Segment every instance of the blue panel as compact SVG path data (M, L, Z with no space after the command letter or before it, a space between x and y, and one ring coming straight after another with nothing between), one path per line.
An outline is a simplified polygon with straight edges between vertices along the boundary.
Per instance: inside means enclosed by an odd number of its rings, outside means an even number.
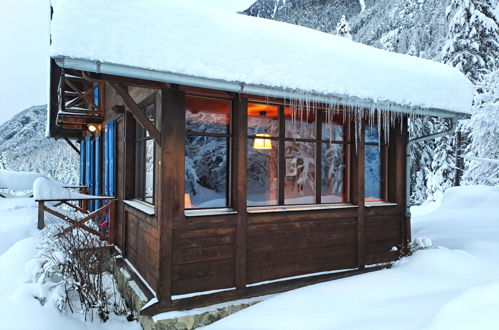
M108 152L109 158L108 157L109 162L109 193L110 197L115 195L115 121L111 121L108 126L108 132L109 138L108 136L109 146Z
M101 155L100 138L101 137L97 136L94 141L95 147L95 153L94 174L95 172L94 179L94 194L97 195L101 195ZM100 207L100 203L99 201L95 201L94 205L95 209L99 208Z
M108 177L109 179L108 172L108 138L107 127L102 131L103 137L103 160L102 158L103 165L102 163L103 169L103 195L108 195Z
M100 94L99 88L95 88L93 92L94 99L94 103L98 106L99 106L99 92Z
M79 184L81 185L85 185L85 142L83 139L80 143L80 179Z

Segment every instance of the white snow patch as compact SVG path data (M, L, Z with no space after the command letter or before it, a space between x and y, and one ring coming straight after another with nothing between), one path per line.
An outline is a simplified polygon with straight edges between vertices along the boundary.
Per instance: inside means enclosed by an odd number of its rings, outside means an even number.
M29 190L33 190L33 184L36 179L40 177L45 177L39 173L31 172L12 171L6 170L0 170L0 189L17 190L22 191Z
M464 113L469 113L473 95L472 85L465 76L456 69L443 64L411 56L393 53L354 42L345 38L290 24L248 16L223 12L197 5L187 0L132 0L118 4L111 0L96 0L78 1L52 0L54 12L51 24L51 41L50 53L53 58L61 56L141 68L184 76L191 76L274 89L297 90L310 94L325 95L332 97L350 97L369 102L384 102L398 105L440 109Z

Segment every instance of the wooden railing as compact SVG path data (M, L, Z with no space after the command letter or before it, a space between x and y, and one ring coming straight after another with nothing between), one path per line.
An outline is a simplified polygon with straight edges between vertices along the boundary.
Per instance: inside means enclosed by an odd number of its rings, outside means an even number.
M90 196L88 198L50 199L35 200L38 204L38 229L42 230L45 226L45 214L48 213L68 223L70 226L63 229L60 235L64 235L76 229L84 230L94 235L98 236L101 240L105 240L110 244L114 244L115 214L115 197L104 197ZM101 207L91 212L86 209L87 203L91 200L103 202ZM67 206L73 213L71 216L62 211L55 208L63 205ZM97 230L85 224L91 220L95 221L99 225ZM106 228L99 226L102 222ZM50 203L56 203L52 207ZM77 203L78 205L72 204Z

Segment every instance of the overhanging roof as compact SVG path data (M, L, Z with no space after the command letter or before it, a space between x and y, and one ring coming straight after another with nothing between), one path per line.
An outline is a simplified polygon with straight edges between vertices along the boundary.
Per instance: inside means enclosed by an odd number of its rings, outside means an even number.
M465 115L469 113L472 100L472 85L459 71L449 66L415 57L388 52L353 42L344 38L289 24L234 14L227 14L193 4L188 1L158 0L126 1L117 7L112 0L89 0L84 2L61 0L53 0L54 12L51 28L52 38L51 55L61 67L208 88L293 99L303 99L326 103L339 103L355 107L439 116Z

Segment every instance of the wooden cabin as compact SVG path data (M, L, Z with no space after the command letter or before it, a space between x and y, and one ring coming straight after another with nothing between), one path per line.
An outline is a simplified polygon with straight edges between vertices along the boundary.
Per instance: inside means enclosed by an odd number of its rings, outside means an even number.
M49 136L76 139L80 144L81 184L88 187L90 194L116 196L115 245L132 271L156 302L141 312L148 314L264 294L375 269L399 258L410 239L410 216L406 211L408 120L409 116L439 116L454 119L470 110L471 90L468 80L453 68L413 57L389 53L313 30L245 16L223 14L186 3L149 1L124 4L118 13L101 1L66 4L60 1L53 9L51 43ZM85 24L87 15L102 15ZM283 58L277 61L273 54L282 50Z

